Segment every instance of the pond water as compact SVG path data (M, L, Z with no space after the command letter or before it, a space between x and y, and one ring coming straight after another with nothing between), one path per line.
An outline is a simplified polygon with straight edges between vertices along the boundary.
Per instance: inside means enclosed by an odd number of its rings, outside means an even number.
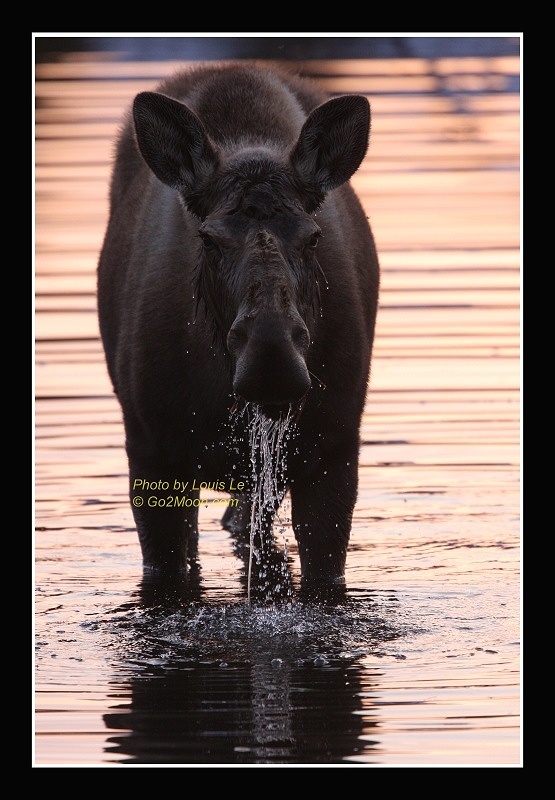
M483 494L478 481L460 488L443 481L443 489L405 491L396 499L377 489L384 518L362 511L356 520L347 572L349 589L346 604L336 608L293 601L263 608L248 604L240 577L244 572L217 520L205 519L200 549L201 576L189 593L156 597L138 581L140 562L134 530L99 520L110 504L110 495L89 507L89 518L74 526L68 509L67 522L37 533L36 667L38 763L317 764L511 764L519 759L519 614L517 510L490 508L485 500L472 510L457 505L465 493ZM497 487L498 499L511 497L511 480ZM123 498L119 517L126 517Z
M285 497L276 538L291 562L292 597L273 606L248 603L245 556L220 523L222 513L211 490L203 492L198 569L188 589L168 587L164 595L141 581L140 551L127 496L127 470L120 413L106 375L95 314L95 268L106 219L111 144L123 108L137 91L150 88L175 65L102 60L43 63L37 71L36 220L36 302L35 673L34 766L134 766L521 766L519 280L519 98L501 86L519 69L516 59L482 59L480 69L459 58L434 67L417 59L402 61L313 62L311 69L330 91L365 91L374 113L371 155L353 182L371 217L381 256L383 279L375 358L362 430L360 489L347 562L345 603L337 606L300 602L297 552ZM478 90L450 97L429 83L441 69L452 78L481 80Z

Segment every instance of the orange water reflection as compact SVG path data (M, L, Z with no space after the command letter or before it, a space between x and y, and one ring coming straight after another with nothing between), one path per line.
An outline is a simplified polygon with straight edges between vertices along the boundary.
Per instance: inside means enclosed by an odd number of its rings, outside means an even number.
M373 763L378 737L380 764L518 763L518 657L520 397L520 97L501 90L504 76L518 72L516 59L443 59L433 64L412 59L370 61L310 62L311 70L330 92L359 91L369 95L374 116L369 156L353 180L372 223L381 257L382 291L370 391L363 421L359 498L348 565L348 583L362 591L376 591L376 615L425 631L403 639L398 649L370 649L356 668L359 706L351 709L360 750L345 757L351 763ZM178 65L172 62L80 62L45 64L37 68L36 157L36 491L38 615L38 760L42 763L105 763L118 757L106 754L108 732L102 717L120 703L125 716L137 685L115 665L114 646L81 624L99 617L133 597L141 565L129 507L121 418L105 370L95 311L96 262L105 228L112 143L124 106L141 90L148 89ZM240 597L237 562L216 513L201 508L203 583L209 601ZM397 593L391 604L380 593Z

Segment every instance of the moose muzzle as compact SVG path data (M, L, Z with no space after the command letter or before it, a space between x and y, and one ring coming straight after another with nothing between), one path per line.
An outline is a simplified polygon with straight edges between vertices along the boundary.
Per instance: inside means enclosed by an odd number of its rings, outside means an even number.
M233 387L235 394L247 401L264 406L279 406L297 402L304 397L311 385L306 359L310 341L309 331L295 308L291 307L282 312L261 310L239 316L230 329L227 339L228 348L234 359L235 365Z

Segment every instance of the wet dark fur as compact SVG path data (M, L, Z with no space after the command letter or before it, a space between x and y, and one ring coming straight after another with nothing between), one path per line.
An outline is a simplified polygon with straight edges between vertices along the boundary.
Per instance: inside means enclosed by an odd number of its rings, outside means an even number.
M295 444L288 459L293 525L299 546L302 586L308 591L342 583L357 486L360 417L365 403L378 296L379 269L373 239L361 205L347 182L364 155L368 141L369 110L365 99L353 95L327 107L325 98L308 83L275 68L237 63L203 67L180 73L137 99L118 140L110 196L110 216L98 269L99 322L109 373L123 410L132 499L141 496L144 506L132 505L146 570L163 578L184 570L198 531L196 509L148 507L147 497L173 495L174 481L251 481L248 439L235 424L231 443L230 409L237 400L265 405L278 414L291 403L302 407ZM225 526L248 534L248 502L240 511L225 514ZM152 483L169 482L169 492L133 489L137 479ZM319 106L308 127L302 128L310 112ZM174 97L188 108L165 101Z

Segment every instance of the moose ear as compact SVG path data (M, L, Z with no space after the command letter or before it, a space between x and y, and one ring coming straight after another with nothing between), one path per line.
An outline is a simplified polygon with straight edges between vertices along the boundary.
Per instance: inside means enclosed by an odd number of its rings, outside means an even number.
M304 181L316 187L321 193L326 193L347 181L359 167L368 149L370 126L370 105L365 97L358 95L347 95L331 99L312 111L303 125L298 141L291 154L291 164Z
M143 92L136 96L133 106L133 115L138 145L145 162L159 179L172 188L188 192L192 190L212 174L217 164L217 157L199 118L183 104L162 94L153 92Z

